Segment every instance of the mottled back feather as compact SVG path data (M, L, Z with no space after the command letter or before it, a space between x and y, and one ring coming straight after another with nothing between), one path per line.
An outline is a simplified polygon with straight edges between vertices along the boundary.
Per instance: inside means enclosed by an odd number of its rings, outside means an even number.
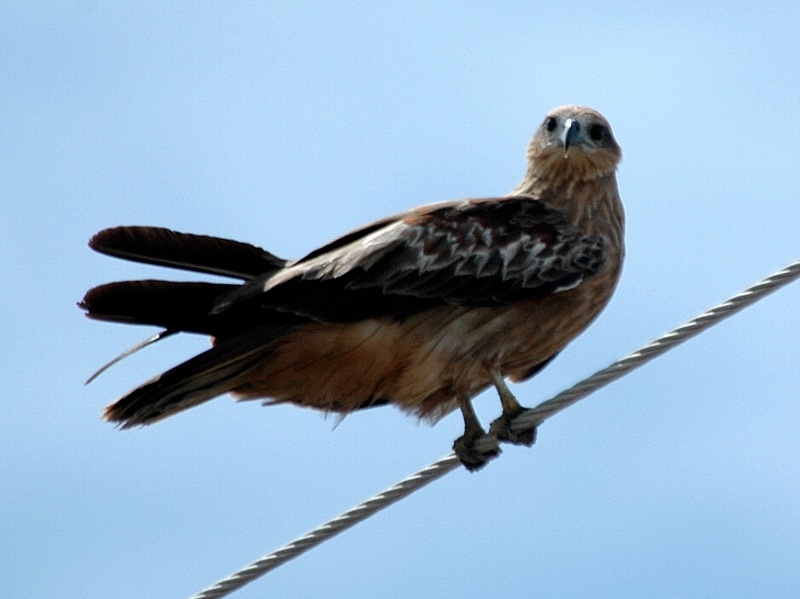
M548 294L563 288L571 288L600 270L604 264L603 237L584 235L559 212L530 197L523 196L452 202L430 206L381 221L380 225L363 228L360 236L347 235L347 243L331 243L327 252L317 252L283 269L260 276L221 297L213 312L220 314L256 303L263 308L289 312L323 322L347 322L383 316L402 319L413 313L445 304L478 307L499 306Z

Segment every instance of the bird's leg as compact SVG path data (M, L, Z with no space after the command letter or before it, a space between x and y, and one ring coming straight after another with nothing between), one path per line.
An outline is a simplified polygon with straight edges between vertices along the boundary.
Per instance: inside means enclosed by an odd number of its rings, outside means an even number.
M536 427L516 433L511 430L511 423L516 417L528 409L521 405L506 384L500 373L490 369L489 373L500 397L502 408L502 415L491 423L490 433L499 440L521 445L530 446L536 441Z
M473 471L480 469L490 460L499 455L501 451L496 438L487 435L481 425L474 410L469 397L458 397L458 403L464 418L465 428L465 433L454 442L453 449L462 463L468 470ZM476 446L479 442L488 446L479 451Z

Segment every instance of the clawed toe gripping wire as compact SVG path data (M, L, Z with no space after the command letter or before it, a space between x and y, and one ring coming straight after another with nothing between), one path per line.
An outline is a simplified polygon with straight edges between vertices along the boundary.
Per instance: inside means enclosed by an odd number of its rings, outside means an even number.
M518 433L532 428L600 388L619 378L742 309L753 304L768 294L800 277L800 260L793 263L689 321L532 409L525 411L511 423L512 432ZM460 466L458 458L452 452L437 461L298 538L279 548L205 590L195 595L190 599L217 599L225 596L317 545L360 522ZM490 439L485 439L488 448ZM482 449L479 441L477 449Z

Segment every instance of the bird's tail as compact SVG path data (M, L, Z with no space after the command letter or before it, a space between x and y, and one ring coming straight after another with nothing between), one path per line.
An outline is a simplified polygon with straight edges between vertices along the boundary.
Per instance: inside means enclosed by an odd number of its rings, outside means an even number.
M94 236L89 243L90 247L101 253L128 260L247 280L278 270L286 265L285 261L258 247L222 238L181 233L158 227L127 226L105 229ZM219 297L234 290L238 285L152 280L116 282L99 286L90 290L79 304L90 318L132 324L146 324L159 326L171 331L184 331L215 335L232 332L230 318L210 314Z
M220 342L210 350L196 356L141 385L106 408L103 415L106 420L119 423L123 429L139 425L147 425L231 391L243 383L253 366L268 357L271 344L291 331L291 326L264 325Z
M121 323L151 325L164 328L162 332L125 352L95 373L90 381L111 365L140 349L174 333L183 331L211 335L218 341L215 347L145 383L106 409L105 417L126 427L149 423L233 389L245 371L264 354L264 344L285 334L286 326L281 323L267 323L262 316L242 310L211 314L219 296L229 293L240 285L199 282L177 282L156 280L114 282L96 287L88 291L79 305L90 318ZM158 227L118 227L100 231L88 244L98 252L128 260L247 280L286 266L285 261L255 246L221 238L180 233Z
M237 285L196 282L178 282L155 280L113 282L98 286L89 290L79 304L89 318L113 322L159 326L171 331L182 331L213 335L220 334L220 317L212 317L210 313L217 299L222 295L235 289Z
M247 280L285 266L287 261L277 257L263 249L249 244L222 238L176 232L166 228L143 226L121 226L102 230L90 239L89 246L98 252L127 260Z

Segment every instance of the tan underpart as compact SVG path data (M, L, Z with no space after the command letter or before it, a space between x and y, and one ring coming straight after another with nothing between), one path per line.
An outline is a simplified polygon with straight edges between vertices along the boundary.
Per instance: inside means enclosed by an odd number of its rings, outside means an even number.
M501 308L470 308L446 306L426 311L399 322L387 318L371 319L349 324L306 324L277 342L265 352L265 359L248 374L248 384L234 388L234 394L241 399L263 398L276 402L287 402L328 411L347 413L374 401L385 399L406 411L434 420L457 408L457 397L471 397L492 384L491 368L513 381L525 378L533 367L557 353L595 317L613 291L590 280L575 289Z

